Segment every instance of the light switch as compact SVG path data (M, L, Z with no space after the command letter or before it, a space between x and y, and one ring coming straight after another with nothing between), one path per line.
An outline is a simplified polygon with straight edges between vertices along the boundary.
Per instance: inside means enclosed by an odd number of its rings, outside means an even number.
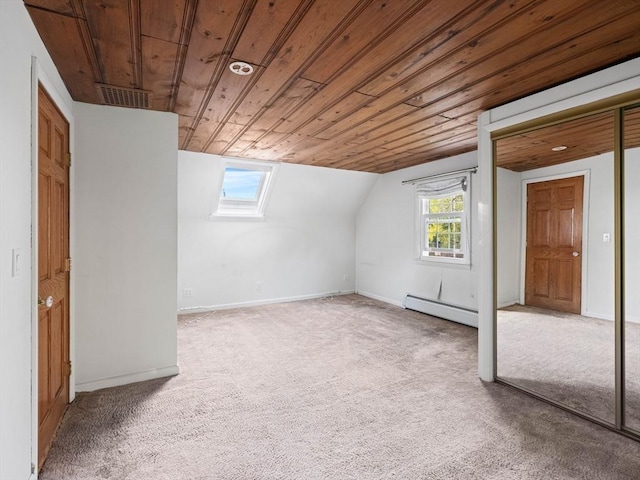
M603 236L603 242L605 243L609 243L610 241L610 233L604 233Z
M12 252L12 277L17 277L20 273L22 261L20 250L21 249L13 249Z

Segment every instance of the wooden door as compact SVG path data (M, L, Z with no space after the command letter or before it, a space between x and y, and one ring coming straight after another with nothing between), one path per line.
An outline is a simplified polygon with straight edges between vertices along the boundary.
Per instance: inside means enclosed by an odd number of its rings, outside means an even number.
M525 303L529 305L579 314L581 310L582 221L583 215L583 176L529 184L527 190L527 232L525 290Z
M38 295L38 460L40 468L48 453L54 435L68 403L70 366L69 359L69 199L69 124L40 85L38 95Z

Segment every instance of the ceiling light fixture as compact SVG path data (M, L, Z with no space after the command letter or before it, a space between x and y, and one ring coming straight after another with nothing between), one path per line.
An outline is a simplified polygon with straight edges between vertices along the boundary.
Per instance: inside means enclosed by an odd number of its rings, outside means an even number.
M558 152L566 150L568 147L564 145L560 145L560 146L553 147L551 150L555 152Z
M245 62L235 61L229 65L230 70L234 73L238 75L250 75L254 70L253 66Z

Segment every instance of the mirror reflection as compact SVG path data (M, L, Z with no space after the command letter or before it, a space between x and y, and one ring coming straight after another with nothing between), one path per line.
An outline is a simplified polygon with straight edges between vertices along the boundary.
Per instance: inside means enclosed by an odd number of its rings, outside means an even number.
M636 107L625 110L623 118L624 132L623 142L624 146L623 165L624 179L623 188L624 222L623 226L624 254L624 294L623 313L625 336L625 426L640 434L640 276L640 131L640 107Z
M615 423L615 335L614 312L615 289L614 280L614 119L611 111L496 140L497 286L497 377L608 423Z

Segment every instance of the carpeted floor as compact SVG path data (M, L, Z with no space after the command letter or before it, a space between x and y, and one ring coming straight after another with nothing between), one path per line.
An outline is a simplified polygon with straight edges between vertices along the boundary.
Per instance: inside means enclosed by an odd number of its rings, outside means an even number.
M610 423L615 423L615 347L613 322L567 313L520 305L514 305L498 311L497 324L497 348L498 376L561 403ZM640 324L626 323L627 361L626 377L627 425L640 430Z
M190 479L355 479L637 479L640 468L640 444L504 386L481 383L477 376L477 330L353 295L345 297L231 310L179 318L180 376L81 394L68 410L40 477L44 480L105 479L167 480Z

